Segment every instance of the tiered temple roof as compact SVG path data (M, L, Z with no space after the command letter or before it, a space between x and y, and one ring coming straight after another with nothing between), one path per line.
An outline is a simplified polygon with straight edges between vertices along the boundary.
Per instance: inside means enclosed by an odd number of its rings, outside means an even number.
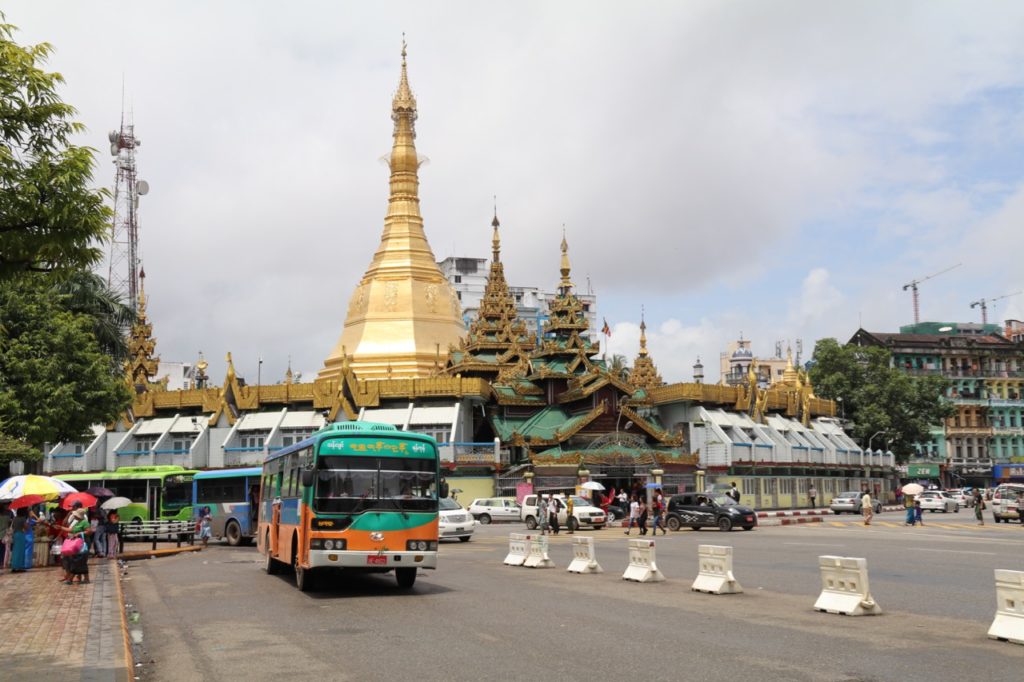
M459 348L451 350L445 373L450 375L479 376L495 379L501 371L512 369L527 358L536 346L536 335L529 333L525 322L518 317L516 305L508 286L500 257L500 224L496 212L492 222L492 259L487 281L476 319L471 324L467 335L461 342Z
M130 383L138 393L147 389L157 374L160 358L154 355L156 344L156 340L152 337L153 325L149 322L146 310L147 301L144 288L145 273L144 269L140 274L140 292L138 300L135 322L131 329L128 341L129 357L126 370Z
M646 326L643 314L642 313L640 329L640 351L634 362L634 366L629 376L631 383L647 392L653 387L661 386L665 383L655 367L654 363L647 350Z

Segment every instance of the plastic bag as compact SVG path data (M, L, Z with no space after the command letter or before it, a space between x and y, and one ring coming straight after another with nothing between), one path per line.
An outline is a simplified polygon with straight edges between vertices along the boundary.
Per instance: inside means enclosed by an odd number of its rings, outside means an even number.
M84 546L84 540L80 537L73 537L65 540L61 546L61 556L73 556L81 552Z

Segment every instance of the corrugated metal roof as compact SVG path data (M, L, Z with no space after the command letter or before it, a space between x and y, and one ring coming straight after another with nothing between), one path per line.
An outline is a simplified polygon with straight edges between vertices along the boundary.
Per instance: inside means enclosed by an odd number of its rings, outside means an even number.
M324 425L324 419L321 413L314 411L290 411L285 416L281 426L284 428L311 428L318 429Z
M238 431L271 430L277 425L281 418L280 412L264 412L262 413L248 413L243 416L238 425Z

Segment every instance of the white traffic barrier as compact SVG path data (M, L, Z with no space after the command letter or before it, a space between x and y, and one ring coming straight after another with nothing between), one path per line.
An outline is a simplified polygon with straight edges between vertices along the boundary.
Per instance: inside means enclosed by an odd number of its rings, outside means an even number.
M988 638L1009 641L1018 644L1024 644L1024 572L1000 569L996 569L995 574L997 601L997 611L993 622L988 632Z
M593 537L574 537L572 542L573 554L573 558L567 570L574 573L602 573L603 570L596 559Z
M543 568L554 567L554 562L548 557L548 537L545 535L541 535L533 538L528 548L527 556L523 566L534 568Z
M742 593L743 589L733 575L733 548L729 546L698 545L699 573L690 590L716 594L731 594Z
M643 539L628 540L629 546L629 564L621 579L639 582L655 582L664 581L665 577L658 569L656 563L655 541Z
M868 581L867 563L865 558L842 557L827 555L819 557L822 586L822 591L814 605L815 610L852 616L869 615L877 615L881 613L881 609L871 596Z
M513 566L522 566L526 560L530 550L530 546L532 542L532 536L526 534L514 533L510 533L509 538L509 552L505 558L503 564Z

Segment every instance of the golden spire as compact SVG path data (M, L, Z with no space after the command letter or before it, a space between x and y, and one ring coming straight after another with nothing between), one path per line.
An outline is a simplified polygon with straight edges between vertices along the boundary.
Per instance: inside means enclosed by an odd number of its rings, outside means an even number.
M636 386L647 390L659 386L664 385L664 381L658 372L647 350L645 315L642 306L640 331L640 349L629 377L630 382Z
M783 373L783 383L787 385L796 385L799 381L799 374L794 366L791 347L787 347L787 365Z
M496 263L500 262L500 241L499 230L500 224L496 212L496 204L495 202L494 216L491 224L493 228L492 239L492 263Z
M573 285L570 279L570 264L568 256L568 247L564 224L563 226L563 238L560 246L561 250L561 263L560 267L561 277L560 288L565 294L571 289Z
M137 304L136 319L129 333L128 344L129 358L127 362L127 372L130 378L131 384L137 388L144 388L153 383L152 379L157 374L160 358L154 355L155 351L156 341L152 336L153 325L148 321L146 310L146 297L144 289L145 272L143 268L139 274L140 288Z
M640 349L639 353L640 357L648 356L646 334L646 326L644 316L644 311L642 306L641 324L640 327L641 334L640 335Z
M402 378L431 376L433 370L437 343L445 353L449 347L458 345L465 331L460 304L457 295L439 268L424 231L418 194L418 170L420 163L415 146L416 102L408 82L405 43L403 38L400 82L392 103L393 145L388 161L390 169L390 191L381 242L367 270L351 297L342 335L319 373L319 378L339 378L344 362L349 362L353 372L361 378ZM345 347L354 349L346 361Z

